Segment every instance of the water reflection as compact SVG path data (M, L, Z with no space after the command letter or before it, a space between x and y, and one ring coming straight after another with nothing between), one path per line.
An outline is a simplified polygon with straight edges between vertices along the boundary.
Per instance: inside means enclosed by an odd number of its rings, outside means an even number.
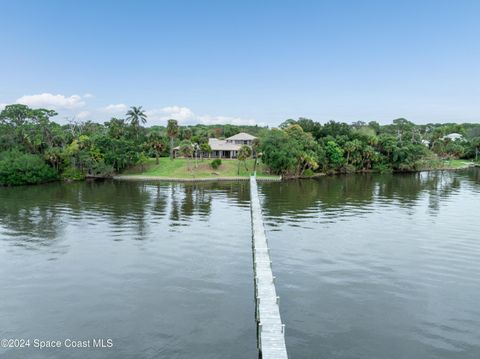
M98 221L105 222L116 228L114 232L123 233L125 227L134 234L134 238L140 240L145 238L151 223L158 223L165 219L169 220L168 224L172 231L178 231L175 227L186 226L193 220L209 220L213 197L224 196L237 205L245 207L249 205L248 185L244 183L229 182L225 183L194 183L190 184L129 182L115 181L89 181L80 183L56 183L34 186L7 188L0 188L0 229L5 234L0 236L18 246L25 246L32 249L36 246L49 246L55 243L65 235L64 231L68 223L83 220L88 225L96 225ZM123 235L113 239L122 241Z
M251 245L248 183L211 183L189 184L105 181L63 184L55 183L39 186L0 189L0 338L24 338L65 339L112 338L115 346L109 350L9 350L0 348L0 358L49 358L200 358L204 359L232 357L251 358L256 354L252 278Z
M480 264L480 242L478 236L478 212L480 208L480 185L478 168L455 172L430 172L400 175L368 175L324 178L307 181L261 184L262 198L278 292L282 300L281 312L288 328L286 340L290 356L300 358L388 358L475 359L480 357Z
M327 214L337 213L341 215L343 210L355 207L359 214L374 211L378 205L395 203L401 207L407 208L412 207L425 196L429 199L431 212L439 211L441 201L457 193L463 180L467 179L479 182L479 170L472 169L461 172L437 171L412 174L387 174L383 175L371 174L325 177L317 179L292 181L280 184L276 183L262 183L260 187L262 196L263 209L266 215L276 218L286 216L292 219L301 219L311 213L320 214Z

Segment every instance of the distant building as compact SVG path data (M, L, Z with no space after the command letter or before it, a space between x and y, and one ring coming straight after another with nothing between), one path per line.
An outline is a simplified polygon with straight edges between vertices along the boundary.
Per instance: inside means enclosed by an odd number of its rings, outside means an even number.
M451 133L447 135L442 137L441 139L444 140L449 140L454 141L463 140L464 138L464 136L458 133Z
M429 147L430 145L430 141L423 139L421 142L424 146Z
M247 133L242 132L228 138L224 140L220 140L215 138L209 138L208 142L211 148L211 152L210 157L215 158L236 158L238 152L243 145L252 146L253 142L256 138L256 137ZM178 154L179 145L173 149L176 158ZM204 152L203 156L207 157L210 155Z

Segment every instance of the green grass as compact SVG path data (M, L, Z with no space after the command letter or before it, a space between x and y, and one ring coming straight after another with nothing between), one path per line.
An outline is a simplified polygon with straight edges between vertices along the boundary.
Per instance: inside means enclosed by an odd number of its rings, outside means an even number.
M238 161L233 159L222 159L222 164L218 169L214 170L210 165L212 159L197 160L198 165L195 169L195 161L179 158L172 160L169 158L160 158L159 164L155 165L155 159L150 159L144 167L143 172L140 166L125 171L125 175L149 176L156 177L161 177L185 179L196 178L204 178L249 176L253 173L254 159L247 160L247 164L248 172L245 168L244 164L240 162L240 174L237 173L238 167ZM257 177L274 177L267 172L264 165L260 163L257 166Z
M466 168L472 165L473 163L472 161L461 159L444 160L434 157L436 158L428 158L421 160L416 163L416 168L419 170L452 170Z
M452 160L445 160L443 161L445 165L446 168L458 169L468 167L473 163L472 161L461 159L456 159Z

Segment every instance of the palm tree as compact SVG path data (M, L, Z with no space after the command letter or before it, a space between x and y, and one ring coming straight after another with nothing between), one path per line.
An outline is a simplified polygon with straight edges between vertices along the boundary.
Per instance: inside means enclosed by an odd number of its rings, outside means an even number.
M168 136L170 139L170 157L173 161L173 150L174 138L176 138L178 134L179 130L177 121L173 119L169 119L171 120L168 120L167 128L167 132Z
M146 113L142 110L142 106L132 106L128 112L126 114L126 120L131 124L135 131L138 140L139 131L139 128L147 122L147 117Z
M237 174L239 175L240 173L240 162L244 162L245 168L248 172L246 161L252 154L252 151L250 147L246 145L242 145L238 152L237 156L238 162Z
M256 171L258 158L259 156L260 140L257 138L255 138L252 143L252 153L254 157L254 167L253 172L255 173Z
M159 157L161 152L165 149L165 145L163 139L160 134L160 133L156 131L151 133L150 133L148 137L148 145L149 145L154 149L156 158L156 163L158 166L159 162Z
M191 129L187 127L188 128L184 129L183 134L183 139L189 141L190 141L192 137L192 133Z
M193 151L194 149L192 143L189 141L183 141L180 146L180 152L182 155L183 156L187 158L188 169L190 170L190 166L189 163L188 158L193 156Z

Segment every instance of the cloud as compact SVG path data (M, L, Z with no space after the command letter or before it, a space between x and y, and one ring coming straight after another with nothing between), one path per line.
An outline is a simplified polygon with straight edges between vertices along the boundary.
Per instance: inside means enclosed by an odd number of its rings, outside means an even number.
M196 115L189 107L173 106L168 106L159 109L151 110L146 112L149 121L156 122L164 122L170 119L175 119L184 124L190 124L199 123L208 125L211 124L224 124L247 125L255 125L256 121L253 119L247 119L238 117L224 116L216 115L218 116L206 115Z
M85 102L81 97L77 95L73 95L68 97L60 94L55 95L50 93L44 93L40 94L32 95L27 95L23 96L15 101L20 104L24 104L31 107L42 107L56 109L73 109L85 106Z
M79 119L85 119L85 118L90 116L91 113L88 111L81 111L83 112L79 112L76 117Z
M192 120L194 117L194 112L190 109L186 107L174 106L168 106L163 108L146 111L148 118L154 121L165 121L169 119L175 119L181 121Z
M127 111L128 107L126 104L111 104L101 109L101 111L106 113L113 114L118 114L122 113L123 114Z
M90 98L95 97L90 93L86 93L82 96L85 98Z

